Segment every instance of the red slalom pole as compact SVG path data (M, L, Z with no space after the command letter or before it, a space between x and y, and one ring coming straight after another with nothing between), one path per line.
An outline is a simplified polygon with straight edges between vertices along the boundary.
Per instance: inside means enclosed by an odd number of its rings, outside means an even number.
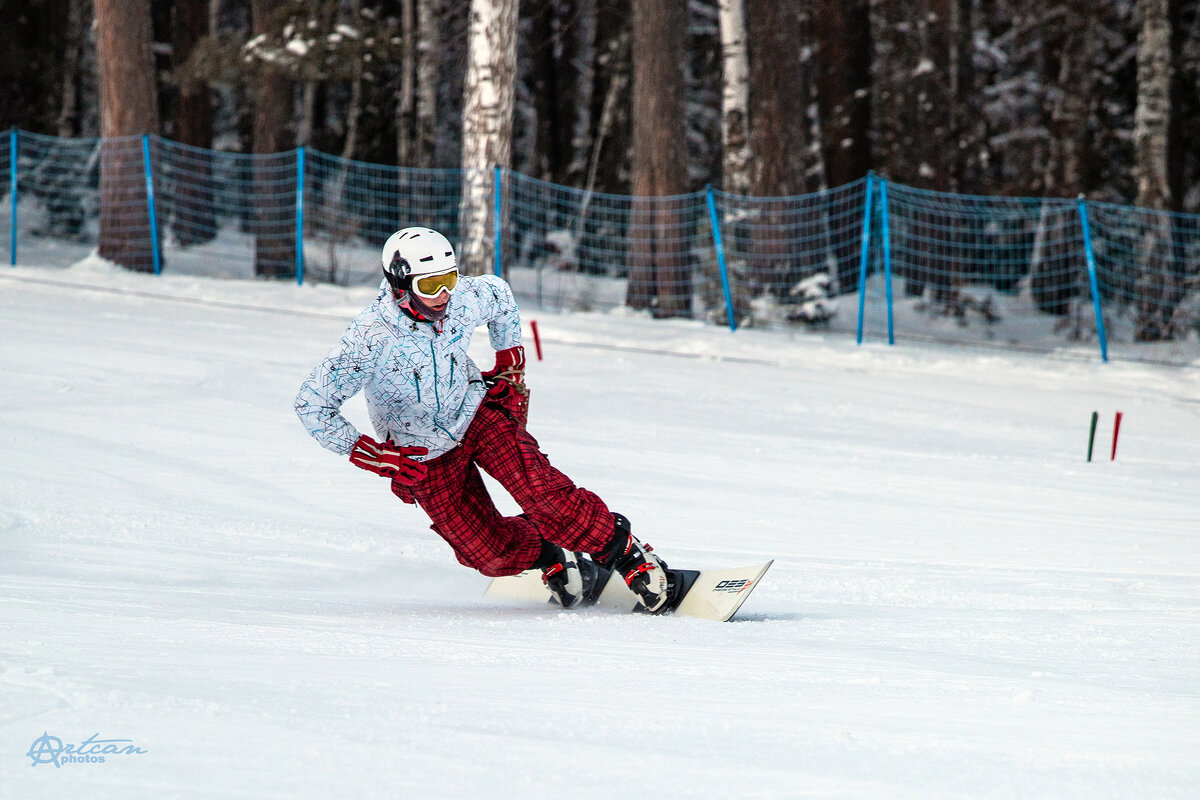
M1115 416L1110 460L1115 460L1117 448L1119 432L1123 416L1123 412L1117 411Z
M543 360L542 349L541 347L537 324L536 320L531 319L530 324L535 346L536 356L539 361Z

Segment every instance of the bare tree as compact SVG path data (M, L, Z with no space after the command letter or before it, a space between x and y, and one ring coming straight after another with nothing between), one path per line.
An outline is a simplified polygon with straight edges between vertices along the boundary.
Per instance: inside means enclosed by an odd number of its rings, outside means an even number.
M521 57L527 62L528 87L536 117L536 130L533 138L534 172L539 178L573 186L581 185L587 170L587 137L595 61L596 0L532 0L525 6L528 10L527 44L530 52Z
M80 66L84 36L84 7L86 0L68 0L67 8L66 37L63 59L62 101L58 121L58 136L65 138L72 137L78 134L80 113L79 104Z
M1171 199L1167 173L1172 73L1172 36L1169 0L1138 0L1140 27L1137 44L1138 99L1135 113L1134 136L1135 170L1137 178L1137 205L1159 211L1166 210ZM1135 338L1141 340L1171 339L1178 333L1174 321L1175 310L1185 293L1183 269L1174 251L1170 218L1165 214L1155 215L1142 233L1139 251L1139 277L1136 284Z
M630 222L630 275L626 303L633 308L651 308L658 317L688 316L691 312L691 285L686 240L676 202L663 196L684 194L687 189L687 157L685 122L683 58L687 16L687 0L633 0L633 70L633 205Z
M813 15L813 38L816 49L813 66L818 114L816 139L820 160L821 190L843 186L866 176L870 169L870 88L870 23L867 0L815 0ZM849 234L831 218L830 205L822 209L822 229L826 253L826 270L835 289L848 291L858 283L858 248L848 238Z
M217 235L213 194L211 150L214 136L213 113L213 93L208 83L196 76L179 81L179 97L174 137L179 142L198 149L191 152L187 161L189 167L178 180L173 228L177 240L184 245L208 242ZM188 62L198 43L209 34L210 10L208 0L176 0L173 37L174 43L173 60L177 70Z
M726 192L744 195L749 193L751 156L748 138L749 116L749 68L746 45L745 0L720 0L719 21L722 49L722 136L723 158L722 186Z
M630 0L597 0L596 41L596 55L588 134L590 149L587 188L610 193L629 194L631 167L632 102L631 98L632 70Z
M294 217L291 213L292 201L286 192L278 191L284 160L259 158L254 163L254 190L258 223L255 238L255 275L269 277L285 277L295 273L295 233L290 224ZM265 66L255 71L253 92L254 110L252 127L253 153L262 156L279 153L291 147L291 128L294 109L294 83L284 72ZM251 0L252 30L255 37L275 34L282 0Z
M1170 121L1171 47L1171 28L1168 12L1169 0L1139 0L1140 27L1137 52L1138 74L1138 99L1135 115L1134 141L1137 181L1136 205L1157 210L1166 209L1171 198L1167 176L1167 146Z
M749 42L750 126L750 143L754 168L751 184L751 193L761 196L781 196L799 194L808 190L807 169L811 162L806 109L809 99L809 78L804 59L803 43L808 40L808 15L805 7L774 0L746 0Z
M865 176L870 168L870 74L871 54L870 27L867 0L816 0L813 15L814 41L816 45L814 80L820 112L820 145L826 185L832 187L844 185Z
M151 37L150 5L148 0L97 0L95 6L101 115L102 156L100 173L101 193L99 255L134 270L150 272L153 268L152 251L144 244L149 237L146 185L141 179L143 155L141 143L117 138L158 133L159 120Z
M749 139L753 168L749 192L756 196L783 196L800 194L810 190L807 175L812 162L808 107L810 77L804 58L804 44L809 36L807 6L764 0L746 0L746 10L749 47L750 119ZM783 207L774 204L761 209L751 232L750 279L757 291L766 290L782 295L802 277L802 271L790 244L786 228L788 220Z
M416 68L416 133L412 166L429 167L434 166L437 138L439 69L441 58L440 34L442 9L440 0L418 0L416 9L417 23Z
M419 32L416 28L416 13L415 0L401 0L401 55L400 64L401 76L398 94L396 122L397 136L397 155L399 166L414 166L417 160L417 151L419 144L419 134L417 129L416 67Z
M517 0L472 0L469 26L468 65L464 97L462 148L462 196L460 208L460 244L459 262L466 272L478 274L489 271L494 256L492 239L489 234L493 205L493 174L496 167L506 168L510 165L516 73Z

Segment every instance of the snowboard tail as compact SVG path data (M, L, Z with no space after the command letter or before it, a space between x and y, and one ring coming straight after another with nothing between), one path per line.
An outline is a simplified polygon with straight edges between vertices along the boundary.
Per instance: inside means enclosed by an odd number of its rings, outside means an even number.
M709 570L667 569L669 598L666 612L690 617L727 622L739 609L773 563L769 561L756 566L740 568ZM485 594L495 598L558 605L543 583L541 570L528 570L517 575L492 579ZM594 602L594 606L636 613L648 613L620 575L610 572L602 590Z

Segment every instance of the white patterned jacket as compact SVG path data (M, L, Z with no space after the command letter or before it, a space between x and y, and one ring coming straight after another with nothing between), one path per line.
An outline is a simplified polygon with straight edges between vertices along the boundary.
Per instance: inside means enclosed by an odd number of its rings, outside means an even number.
M452 295L446 315L440 323L416 322L399 310L385 281L376 300L352 321L339 341L301 386L295 402L295 411L310 434L326 449L347 455L360 434L340 412L343 402L363 390L377 440L390 439L399 446L424 446L430 450L424 461L451 450L462 439L486 392L479 368L467 354L473 331L487 323L492 347L498 351L521 344L520 315L509 284L495 276L463 277Z

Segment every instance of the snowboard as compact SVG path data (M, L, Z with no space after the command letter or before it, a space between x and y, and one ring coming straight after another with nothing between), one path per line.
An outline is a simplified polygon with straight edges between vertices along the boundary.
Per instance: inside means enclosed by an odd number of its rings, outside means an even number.
M727 621L733 617L773 563L773 560L755 566L739 568L701 570L667 569L670 599L668 613L708 620ZM517 575L492 579L484 596L500 599L558 605L543 582L541 570L528 570ZM603 588L592 607L639 613L646 613L620 575L610 572Z

